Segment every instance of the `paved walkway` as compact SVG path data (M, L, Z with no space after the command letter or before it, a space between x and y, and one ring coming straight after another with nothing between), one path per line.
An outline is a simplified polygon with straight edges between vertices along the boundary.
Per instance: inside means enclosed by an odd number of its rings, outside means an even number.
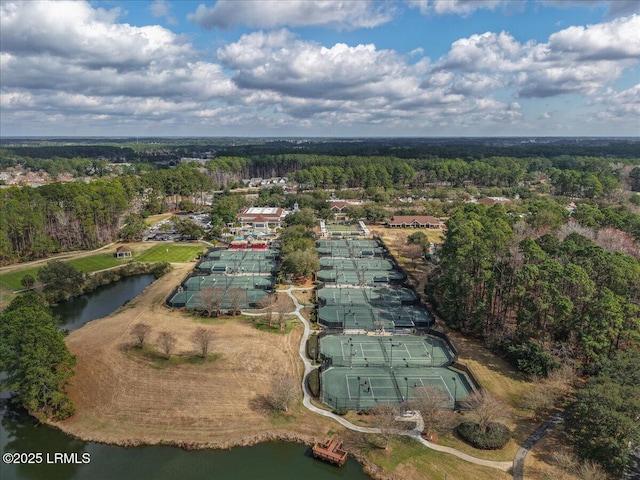
M299 353L304 365L304 374L302 383L303 395L303 405L312 412L330 418L351 430L366 433L380 433L380 429L364 427L355 425L343 418L330 412L317 407L311 403L311 395L307 387L306 379L309 374L314 368L306 355L306 342L310 334L310 326L308 322L300 312L303 307L292 293L295 290L307 290L307 287L291 287L286 290L280 290L280 292L285 292L293 301L296 308L293 314L301 321L304 326L304 333L300 342ZM479 465L499 469L505 471L511 470L513 462L503 462L480 459L464 453L452 448L431 443L421 437L421 433L424 427L423 420L418 413L415 417L404 418L400 417L399 420L404 420L417 422L413 430L395 430L394 433L400 435L409 436L429 448L437 451L450 454L469 462Z
M517 453L513 463L513 472L514 480L523 480L524 476L523 471L525 458L529 451L549 430L562 421L562 415L558 413L554 415L537 429L524 443Z

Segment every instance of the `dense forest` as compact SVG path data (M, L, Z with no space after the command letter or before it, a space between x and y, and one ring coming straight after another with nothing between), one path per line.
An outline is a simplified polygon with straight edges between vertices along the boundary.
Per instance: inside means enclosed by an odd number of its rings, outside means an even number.
M547 374L551 357L568 359L582 371L596 372L611 353L640 341L640 262L620 252L610 252L578 233L564 229L545 234L545 229L534 229L522 222L514 223L501 206L487 208L475 205L467 207L449 219L446 238L441 251L441 258L431 291L434 301L449 324L466 332L481 335L491 347L509 353L526 372Z
M582 234L590 231L574 221L552 230L547 225L534 226L508 214L503 206L466 205L448 220L446 237L426 290L439 313L450 327L481 338L489 348L504 356L525 374L542 378L565 366L587 379L586 388L579 390L568 406L566 428L579 456L600 462L611 474L619 475L629 460L632 448L640 443L640 422L639 385L630 379L640 370L640 261L616 250L613 242L602 242L604 248Z

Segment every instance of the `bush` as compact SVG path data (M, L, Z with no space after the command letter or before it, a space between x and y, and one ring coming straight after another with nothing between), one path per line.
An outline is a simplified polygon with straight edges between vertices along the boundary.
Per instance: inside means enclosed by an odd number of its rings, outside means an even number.
M308 338L307 345L307 356L314 361L316 361L318 357L319 351L319 340L318 335L315 333Z
M334 413L334 414L342 416L347 414L348 413L348 409L346 408L342 408L342 407L340 408L336 408L331 412Z
M308 386L311 393L314 397L318 398L320 394L320 376L319 369L315 369L310 372L308 379Z
M456 429L457 434L466 442L478 449L491 450L501 449L505 446L511 437L511 433L508 427L503 424L494 422L489 424L485 432L481 432L479 424L472 422L462 422Z
M508 361L515 365L519 370L527 374L542 377L547 377L549 373L561 366L547 351L546 353L541 344L532 340L530 340L520 344L510 343L501 344L498 348L504 352Z

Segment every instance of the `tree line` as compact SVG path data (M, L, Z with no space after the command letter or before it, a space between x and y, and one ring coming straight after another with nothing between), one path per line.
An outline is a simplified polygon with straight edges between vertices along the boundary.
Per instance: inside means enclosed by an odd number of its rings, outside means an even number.
M529 373L546 373L554 367L549 357L563 358L574 363L582 371L595 372L616 350L625 348L640 340L640 308L634 301L640 300L640 263L628 255L610 252L578 233L570 233L562 240L556 235L535 230L521 223L514 223L501 207L466 206L448 221L448 229L430 294L449 325L469 333L481 335L490 347L509 353L519 367Z
M630 458L631 450L640 443L640 411L637 375L640 369L640 262L624 253L608 251L580 233L581 229L570 225L551 230L547 225L533 227L508 215L502 206L487 207L469 204L457 212L447 222L448 230L426 290L435 306L450 327L483 338L487 346L503 356L521 371L535 378L543 378L567 368L588 379L568 405L566 427L576 451L581 457L599 462L608 472L619 475ZM537 404L536 398L544 394L539 382L526 397L525 402Z
M0 190L0 261L6 263L14 260L35 259L60 251L66 250L95 248L117 238L121 216L128 208L133 194L119 178L112 180L100 180L87 184L82 183L52 184L43 186L36 189L28 187L21 188L15 187Z

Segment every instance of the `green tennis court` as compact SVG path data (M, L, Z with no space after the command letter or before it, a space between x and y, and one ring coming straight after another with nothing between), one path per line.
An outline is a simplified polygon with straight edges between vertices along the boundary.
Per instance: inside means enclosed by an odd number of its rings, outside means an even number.
M371 288L327 287L320 289L317 294L320 306L344 304L386 306L409 305L414 304L417 300L416 295L410 290L405 288L394 286L372 287Z
M409 368L432 367L441 367L449 365L452 361L453 357L443 340L435 337L406 335L394 336L368 335L332 335L320 338L320 353L325 362L332 366L349 367L359 366L364 367L388 366Z
M330 269L344 271L360 271L364 270L387 271L393 270L395 267L391 261L382 259L343 258L324 257L319 260L322 269Z
M362 271L348 270L320 270L317 274L318 281L339 285L351 285L355 286L362 285L373 285L385 283L398 283L403 281L405 277L402 273L396 270L366 270Z
M374 407L378 405L397 405L416 398L418 393L416 389L427 386L439 388L450 400L453 409L454 401L459 402L468 396L473 390L470 382L464 373L444 368L427 368L417 369L397 368L389 369L388 367L372 368L352 367L354 368L330 368L322 373L322 390L323 402L335 408L344 408L355 410Z
M410 330L416 327L428 327L432 322L432 316L424 309L409 305L375 306L355 303L353 304L329 305L319 308L318 315L319 323L331 329L341 329L348 333L362 333L370 331L393 333L402 330Z
M278 253L272 250L216 250L208 253L203 261L198 264L196 268L199 272L216 273L242 274L253 273L261 274L264 273L275 273L278 267Z

